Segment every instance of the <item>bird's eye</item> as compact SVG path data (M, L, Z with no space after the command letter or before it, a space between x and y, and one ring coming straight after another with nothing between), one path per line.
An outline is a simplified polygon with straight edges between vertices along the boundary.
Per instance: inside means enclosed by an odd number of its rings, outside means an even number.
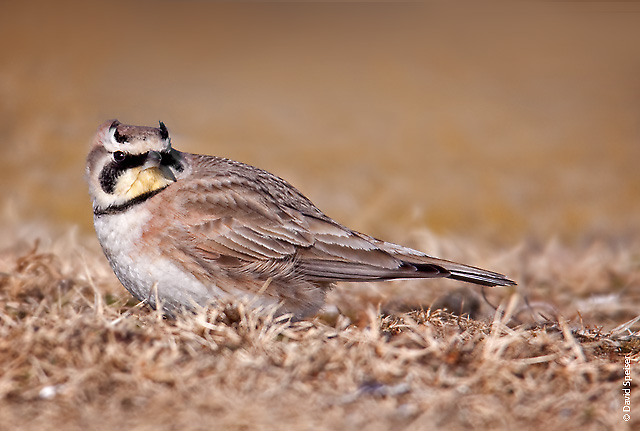
M114 161L119 162L123 162L126 157L125 153L121 151L117 151L113 153L113 157Z

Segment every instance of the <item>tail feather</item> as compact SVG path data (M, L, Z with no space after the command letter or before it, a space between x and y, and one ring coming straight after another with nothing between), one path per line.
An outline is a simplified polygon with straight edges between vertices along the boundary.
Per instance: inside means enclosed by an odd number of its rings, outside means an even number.
M427 256L423 257L419 263L415 258L408 260L400 258L398 267L393 269L377 267L372 265L352 262L348 262L321 260L307 260L298 263L307 278L317 281L348 281L352 282L379 281L397 279L436 278L449 278L486 286L508 286L517 284L502 274Z
M499 273L430 256L413 249L352 232L365 242L375 246L364 249L356 247L336 247L334 243L323 242L321 247L316 247L316 254L298 260L296 264L301 272L310 280L324 282L349 281L353 282L378 281L397 279L436 278L449 278L486 286L510 286L516 283ZM328 245L334 245L331 249Z
M449 278L453 279L491 287L496 286L513 286L517 284L502 274L489 272L484 273L472 272L466 272L450 271L451 274Z
M467 265L428 256L421 257L417 256L412 256L408 259L408 263L416 265L419 269L420 265L431 266L436 266L441 268L449 274L446 277L453 279L472 283L487 286L512 286L517 284L502 274ZM414 263L415 260L420 260L419 264Z

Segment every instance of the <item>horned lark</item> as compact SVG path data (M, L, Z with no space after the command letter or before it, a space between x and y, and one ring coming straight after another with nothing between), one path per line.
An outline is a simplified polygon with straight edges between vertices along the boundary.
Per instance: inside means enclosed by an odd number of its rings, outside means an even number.
M106 122L99 127L87 159L86 171L93 204L95 230L103 250L119 280L133 296L155 308L159 302L167 313L212 303L247 298L260 305L279 304L279 310L302 317L316 313L324 303L326 293L339 281L357 282L382 280L445 277L488 286L516 284L501 274L429 256L419 251L377 239L350 229L329 218L288 182L264 170L225 158L181 152L172 148L168 130L161 121L159 128L125 125L116 120Z

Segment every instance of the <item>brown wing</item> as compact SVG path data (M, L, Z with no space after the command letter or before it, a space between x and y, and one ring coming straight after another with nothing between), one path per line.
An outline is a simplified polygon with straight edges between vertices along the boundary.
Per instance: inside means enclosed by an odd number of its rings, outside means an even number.
M369 280L412 276L417 269L408 267L400 260L382 250L367 237L352 231L334 222L319 211L312 215L285 205L256 187L251 187L244 178L237 182L230 182L228 177L212 178L183 182L177 190L178 201L175 207L184 209L180 222L174 225L168 235L174 239L173 245L194 260L208 272L214 273L220 265L256 272L256 276L304 277L310 281ZM433 276L438 275L440 271L433 269Z
M215 274L221 266L238 270L258 278L277 277L281 278L300 277L311 282L365 281L406 278L452 277L485 285L508 284L503 275L438 259L408 248L384 242L348 229L327 217L293 187L276 177L252 178L246 175L208 176L204 178L176 183L179 200L177 208L183 208L182 222L175 225L170 234L175 240L174 245L193 259L206 273Z

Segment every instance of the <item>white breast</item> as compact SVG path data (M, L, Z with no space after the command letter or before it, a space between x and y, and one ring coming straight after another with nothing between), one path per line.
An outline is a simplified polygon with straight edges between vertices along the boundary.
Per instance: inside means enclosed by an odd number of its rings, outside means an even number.
M224 298L227 294L214 285L204 285L191 274L179 267L160 250L150 250L140 242L146 223L151 219L151 213L142 206L133 207L122 213L94 217L94 224L97 235L104 252L119 280L130 293L140 301L144 301L155 307L156 288L164 309L170 311L184 307L188 308L195 303L203 305L215 300Z

